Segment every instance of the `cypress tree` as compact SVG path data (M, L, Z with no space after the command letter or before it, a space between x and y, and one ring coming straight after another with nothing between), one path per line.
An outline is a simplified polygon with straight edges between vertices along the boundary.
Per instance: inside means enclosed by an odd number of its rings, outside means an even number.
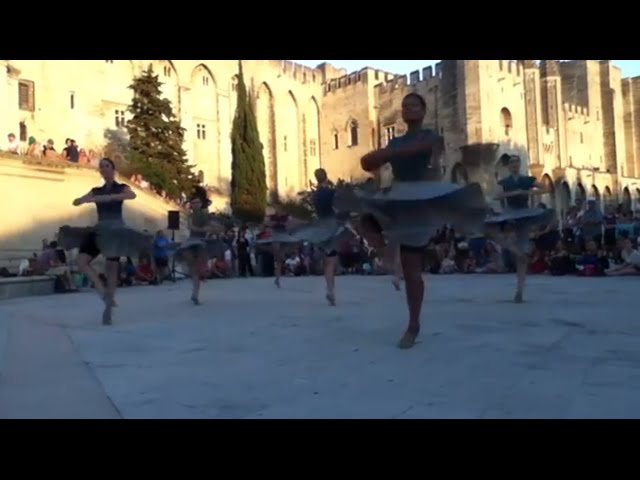
M231 207L235 217L248 222L259 222L264 218L267 202L267 190L265 164L262 145L259 138L256 116L252 103L248 95L243 73L241 60L239 63L239 69L237 89L237 103L231 135L232 153Z
M157 192L165 191L170 198L178 199L183 192L190 193L199 182L189 165L183 145L185 131L174 114L171 102L161 97L161 88L162 84L150 65L129 87L133 92L133 98L128 110L133 116L125 125L129 136L129 160L133 168L144 177Z

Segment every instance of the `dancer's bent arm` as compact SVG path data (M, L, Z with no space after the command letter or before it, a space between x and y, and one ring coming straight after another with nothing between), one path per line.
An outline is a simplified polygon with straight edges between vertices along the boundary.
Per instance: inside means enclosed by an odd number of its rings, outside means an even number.
M93 197L92 203L102 203L114 201L120 201L133 200L137 198L135 192L125 185L121 193L115 194L110 194L97 196Z
M371 152L365 155L361 159L361 166L364 171L371 172L377 170L395 158L411 157L418 154L428 154L435 150L442 149L442 138L438 135L428 135L421 139L408 145L389 147Z

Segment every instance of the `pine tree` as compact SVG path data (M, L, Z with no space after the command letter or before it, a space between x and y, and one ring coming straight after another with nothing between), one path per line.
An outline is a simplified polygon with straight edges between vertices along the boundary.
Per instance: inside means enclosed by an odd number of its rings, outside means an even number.
M161 97L161 88L162 84L150 66L129 87L133 92L133 98L128 110L133 116L125 125L129 136L129 160L132 165L150 184L158 192L165 191L170 198L178 199L182 192L190 193L198 181L188 163L183 145L185 131L174 114L171 102Z
M267 191L265 165L262 145L259 138L256 116L247 92L241 61L239 61L239 69L237 89L237 105L231 134L232 154L231 205L234 216L244 221L251 222L259 222L264 218L267 202Z

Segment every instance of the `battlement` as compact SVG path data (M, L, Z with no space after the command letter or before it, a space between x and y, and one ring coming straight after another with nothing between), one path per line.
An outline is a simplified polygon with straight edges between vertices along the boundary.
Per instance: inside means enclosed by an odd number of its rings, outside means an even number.
M423 68L422 71L417 70L410 73L408 77L405 75L397 75L388 77L382 82L376 85L375 88L380 96L389 93L399 88L410 86L416 89L428 89L439 84L442 77L442 62L438 62L435 66L435 69L431 66Z
M324 90L325 94L334 93L340 91L345 91L349 88L353 88L370 85L370 83L374 85L381 81L393 80L394 76L393 74L379 70L367 67L355 72L344 75L338 78L332 79L325 83L325 87Z
M283 61L278 61L281 74L291 78L296 81L303 83L310 83L321 84L323 80L322 74L319 70L300 64L287 60L281 60Z
M589 120L589 112L588 108L567 103L563 103L563 109L565 113L566 118L568 121L573 120L581 120L585 122Z
M510 75L516 80L522 79L524 72L523 66L521 62L513 60L498 60L498 71L507 75Z

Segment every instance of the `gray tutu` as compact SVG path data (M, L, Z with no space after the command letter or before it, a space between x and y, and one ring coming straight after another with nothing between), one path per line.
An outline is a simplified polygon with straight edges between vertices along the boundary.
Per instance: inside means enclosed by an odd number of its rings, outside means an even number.
M178 262L184 262L186 259L186 252L190 252L194 256L205 256L210 259L217 258L223 258L225 250L225 245L223 241L218 239L210 239L195 237L191 237L181 243L174 253L174 259Z
M452 183L431 181L407 182L394 181L389 189L374 191L370 188L354 189L352 194L342 189L336 193L336 209L344 211L348 209L362 215L367 214L373 215L380 225L387 240L392 243L414 247L421 247L426 245L436 232L446 224L451 224L459 232L474 232L483 228L488 208L480 184L471 184L462 187Z
M353 230L343 221L341 221L334 217L320 219L299 228L291 234L300 241L305 241L311 243L326 252L338 250L342 244L350 238L355 236Z
M503 247L519 255L521 255L529 253L531 244L530 237L531 230L535 227L551 223L555 217L555 211L552 209L530 208L522 209L506 209L501 213L491 216L485 220L485 230L488 236L492 238Z
M58 243L60 247L66 250L70 250L81 247L83 243L89 241L89 237L95 235L95 244L98 248L103 256L107 258L124 257L138 257L141 252L149 250L153 248L153 236L147 232L142 232L128 227L123 223L105 223L90 227L74 227L66 225L61 227L58 233Z
M302 241L291 234L285 231L273 231L271 235L267 238L259 240L255 243L265 246L272 244L296 244Z

